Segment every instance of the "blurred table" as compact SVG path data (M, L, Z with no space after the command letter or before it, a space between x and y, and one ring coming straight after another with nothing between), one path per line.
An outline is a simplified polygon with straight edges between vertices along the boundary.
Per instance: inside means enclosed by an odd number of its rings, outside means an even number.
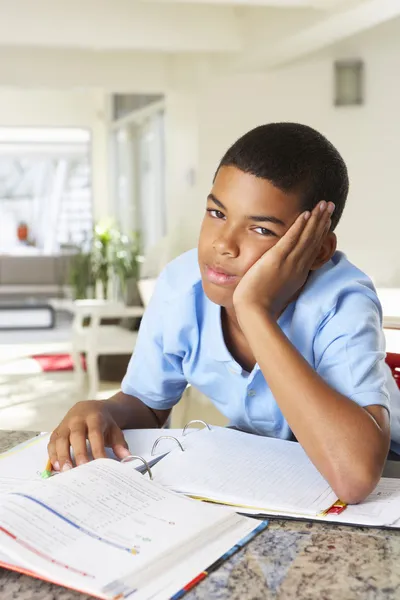
M143 317L145 307L139 306L128 306L121 302L91 299L81 300L52 299L51 304L55 310L65 310L73 314L72 337L72 347L71 352L73 359L76 379L79 388L83 387L83 372L81 357L82 352L86 355L86 366L89 383L88 397L92 400L96 398L99 385L98 357L102 355L129 355L133 352L137 337L137 331L132 331L117 324L104 324L104 321Z

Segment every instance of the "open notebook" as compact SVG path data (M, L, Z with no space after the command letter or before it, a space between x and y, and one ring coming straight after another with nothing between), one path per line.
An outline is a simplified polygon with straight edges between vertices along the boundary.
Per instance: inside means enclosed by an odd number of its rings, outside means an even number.
M197 428L204 425L204 429L186 428L182 430L129 430L124 432L131 453L142 457L147 465L138 460L130 465L145 473L149 469L154 481L168 489L199 499L227 505L237 512L329 521L349 524L400 528L400 479L382 478L374 492L361 504L344 508L337 504L337 497L306 455L300 444L246 433L227 428L210 426L200 421L193 421ZM29 481L43 483L39 477L47 458L46 446L50 437L46 434L33 439L0 456L0 492L12 491Z
M100 459L44 481L29 472L29 480L19 479L16 488L4 490L0 495L0 565L102 598L119 599L125 598L161 600L171 597L232 548L238 549L267 525L239 515L224 507L202 504L166 489L140 473L130 464L108 459ZM45 441L39 438L9 454L1 456L0 474L8 461L15 462L16 455L27 456L41 447Z
M183 436L180 430L174 448L160 456L151 468L153 479L164 487L197 499L226 505L243 514L300 518L368 526L400 528L400 479L382 478L373 493L362 503L355 506L347 506L342 504L298 443L254 435L227 428L206 426L206 428Z
M208 427L180 439L183 450L178 445L151 468L153 479L164 487L198 499L229 505L240 513L301 518L359 525L400 528L400 479L382 478L374 492L362 504L351 506L341 505L333 491L311 462L299 443L248 434L227 428Z

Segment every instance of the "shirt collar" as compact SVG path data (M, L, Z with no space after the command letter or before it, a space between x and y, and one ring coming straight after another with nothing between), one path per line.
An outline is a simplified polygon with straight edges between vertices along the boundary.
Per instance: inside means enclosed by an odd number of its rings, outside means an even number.
M207 299L210 306L211 316L212 318L210 319L212 331L212 343L210 349L210 353L214 359L220 362L232 362L233 358L227 348L225 342L223 334L221 318L221 307Z
M209 352L213 359L219 362L231 363L236 365L241 368L236 362L230 353L226 346L223 334L221 316L221 306L212 302L206 297L206 301L209 306L211 316L210 320L211 328L211 336L212 344L210 345ZM284 331L289 323L295 307L296 302L293 302L286 308L278 320L278 324ZM254 368L259 371L259 366L257 363Z

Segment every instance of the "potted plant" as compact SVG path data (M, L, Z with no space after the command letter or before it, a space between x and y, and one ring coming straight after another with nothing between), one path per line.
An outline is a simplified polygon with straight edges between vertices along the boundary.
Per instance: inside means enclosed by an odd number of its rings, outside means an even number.
M81 249L73 258L71 262L70 275L70 283L73 289L73 293L74 299L84 299L92 297L95 284L95 277L93 271L92 260L92 256L90 252L83 252Z
M92 266L95 279L101 283L102 295L104 299L124 300L127 303L139 303L139 295L137 291L137 281L139 273L139 265L141 260L140 251L140 234L136 231L130 236L121 233L113 222L103 222L96 225L94 229L92 244Z
M112 266L111 262L112 250L112 245L114 236L114 232L112 224L108 222L103 222L96 225L93 232L92 249L92 259L93 271L96 281L100 281L101 285L103 299L107 299L109 295L108 292Z
M129 236L118 233L114 241L114 247L113 266L115 275L117 279L121 297L123 298L126 304L140 304L140 298L137 286L137 282L139 277L140 264L142 260L141 253L141 243L140 232L136 231Z

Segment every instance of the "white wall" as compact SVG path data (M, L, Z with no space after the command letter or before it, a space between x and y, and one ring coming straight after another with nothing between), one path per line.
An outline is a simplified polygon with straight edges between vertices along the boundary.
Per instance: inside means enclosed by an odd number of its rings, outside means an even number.
M289 120L305 123L319 129L337 146L347 163L351 180L351 191L342 222L338 229L339 247L347 253L350 259L366 271L381 285L400 285L400 249L397 244L400 215L400 191L398 181L400 164L400 21L398 20L354 39L346 44L294 66L266 74L234 76L217 81L208 81L197 94L197 111L199 139L198 158L198 180L192 206L188 208L188 199L183 195L179 196L173 208L175 221L183 213L194 245L204 208L205 199L214 172L219 160L229 145L246 130L265 122ZM366 103L363 107L337 108L333 106L332 60L346 57L364 59L366 68ZM174 160L186 165L186 158L176 152ZM179 112L174 123L177 128L183 127L186 117L180 122Z
M400 253L396 252L397 224L400 220L400 207L397 174L399 170L400 150L400 21L394 21L306 61L274 72L258 74L234 75L220 79L210 79L207 64L203 70L187 69L194 77L185 79L178 69L173 79L175 91L167 90L166 139L168 227L174 239L172 253L195 245L206 195L219 160L229 145L245 131L261 123L279 120L291 120L306 123L319 129L338 147L348 164L351 181L351 192L343 220L338 230L339 245L351 259L373 276L377 283L387 285L400 285ZM65 126L89 127L93 136L93 184L95 213L96 219L108 215L113 207L110 179L110 154L105 93L100 90L37 90L0 88L0 125ZM363 58L366 66L366 103L363 107L339 108L333 107L333 59L346 58ZM195 84L196 78L203 78L201 87Z
M92 182L94 215L97 220L108 215L112 209L110 199L109 138L108 134L106 98L104 92L93 90L61 90L0 88L0 127L74 127L90 129L92 136Z
M198 146L199 138L196 96L194 92L181 90L174 93L169 93L166 98L165 121L166 189L167 223L168 232L173 241L173 247L170 252L175 255L188 249L191 244L195 245L193 238L193 228L192 207L198 205L196 194L196 184L198 160Z
M91 127L93 119L94 101L92 92L56 90L12 88L0 88L0 126L48 126L67 127L71 126L80 127Z

